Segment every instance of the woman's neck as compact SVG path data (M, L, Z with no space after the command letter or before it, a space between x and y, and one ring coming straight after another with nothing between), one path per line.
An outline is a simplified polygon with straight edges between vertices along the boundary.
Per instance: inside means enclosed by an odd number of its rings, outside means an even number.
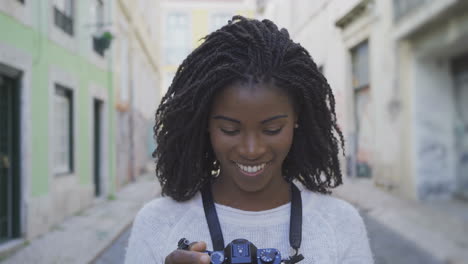
M212 186L212 192L215 203L246 211L261 211L275 208L290 202L290 184L283 180L269 183L270 184L261 190L254 192L249 192L238 188L233 184L221 180L219 181L215 181Z

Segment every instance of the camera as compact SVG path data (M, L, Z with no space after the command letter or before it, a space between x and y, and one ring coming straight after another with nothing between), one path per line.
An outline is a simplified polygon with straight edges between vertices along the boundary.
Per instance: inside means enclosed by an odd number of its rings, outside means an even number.
M281 264L281 256L280 252L276 249L270 248L261 249L257 249L252 243L245 239L235 239L225 247L224 251L207 251L211 258L211 263L216 264L264 264L262 263L271 264Z

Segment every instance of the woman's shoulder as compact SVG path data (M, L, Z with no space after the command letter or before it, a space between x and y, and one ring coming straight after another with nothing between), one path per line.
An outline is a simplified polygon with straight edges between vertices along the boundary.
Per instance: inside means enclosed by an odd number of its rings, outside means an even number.
M353 220L361 221L360 215L357 209L350 203L332 195L319 193L304 189L302 192L304 198L304 204L305 214L309 213L318 214L322 217L328 222L337 222L342 220L347 221Z
M166 224L170 225L176 222L177 219L181 219L184 215L191 212L196 209L196 200L199 198L197 194L195 197L190 200L182 202L175 201L170 197L159 197L152 200L145 204L139 211L135 219L135 222L139 222L163 225Z

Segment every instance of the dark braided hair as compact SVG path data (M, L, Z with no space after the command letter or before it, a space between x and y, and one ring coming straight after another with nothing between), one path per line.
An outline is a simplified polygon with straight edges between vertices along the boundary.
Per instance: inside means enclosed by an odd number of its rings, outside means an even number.
M208 120L214 95L229 84L238 81L257 80L272 81L289 95L297 112L299 128L295 129L292 146L282 166L283 174L287 181L297 179L310 190L322 193L330 193L330 189L343 183L338 157L340 148L344 149L343 135L337 124L335 109L335 101L331 88L306 50L300 45L291 40L286 29L279 30L275 24L268 20L259 21L235 15L225 26L205 37L204 42L189 55L179 67L171 84L156 113L154 130L157 146L153 154L157 161L156 174L162 186L162 194L167 195L178 201L188 200L207 183L212 180L212 172L219 169L207 132Z

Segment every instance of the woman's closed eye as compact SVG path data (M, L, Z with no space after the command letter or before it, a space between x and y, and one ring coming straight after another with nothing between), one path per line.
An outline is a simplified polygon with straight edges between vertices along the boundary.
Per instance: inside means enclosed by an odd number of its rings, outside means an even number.
M239 133L240 131L239 129L231 128L220 128L220 129L224 134L229 135L235 135ZM268 135L275 135L280 133L282 129L282 127L278 128L272 128L264 129L263 132L264 133Z
M275 135L281 132L282 128L282 127L278 128L269 128L264 130L264 133L268 135Z
M232 128L220 128L220 129L224 134L229 135L236 135L239 131L238 129Z

